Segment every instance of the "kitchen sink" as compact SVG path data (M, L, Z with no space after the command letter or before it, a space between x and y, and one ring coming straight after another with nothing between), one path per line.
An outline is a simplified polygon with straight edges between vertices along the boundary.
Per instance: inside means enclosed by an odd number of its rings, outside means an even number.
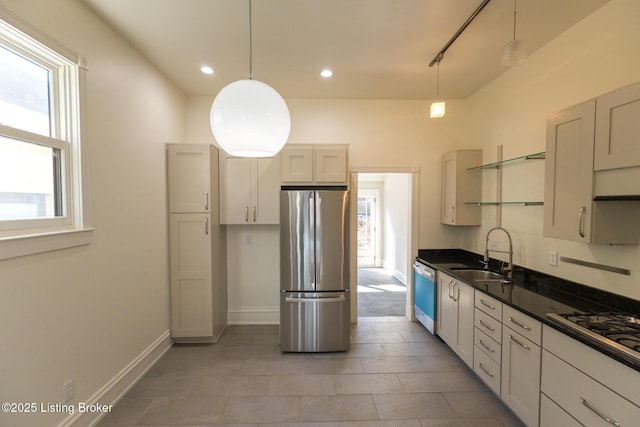
M504 281L505 277L501 274L489 270L479 269L455 269L455 275L459 278L463 280L472 281Z

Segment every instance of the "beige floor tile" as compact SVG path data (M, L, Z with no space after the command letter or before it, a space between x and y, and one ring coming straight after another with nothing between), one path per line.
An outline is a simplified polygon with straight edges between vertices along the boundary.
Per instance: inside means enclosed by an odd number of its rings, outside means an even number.
M385 353L389 356L396 356L400 355L405 356L432 356L441 355L449 352L444 348L445 344L438 342L404 342L402 343L384 343L383 346Z
M390 420L397 419L417 419L431 417L452 417L454 414L441 393L406 393L404 394L377 394L373 395L374 402L380 419L386 419Z
M421 419L422 427L504 427L500 420L493 418L442 418L440 419Z
M397 374L400 382L406 392L443 392L466 391L480 391L485 389L479 382L466 372L430 372L428 373L413 373L407 374L401 373Z
M138 382L127 394L127 397L136 398L151 398L188 397L193 396L203 380L199 377L143 377Z
M342 375L334 375L336 394L361 394L384 393L402 393L404 390L396 374L346 374Z
M377 420L378 416L371 395L339 395L337 396L316 396L302 397L300 405L300 421L331 421L354 420Z
M443 393L445 399L453 409L457 416L466 417L493 417L503 415L509 411L506 408L496 396L491 391L471 391L469 392L451 392Z
M423 367L426 372L438 372L461 371L471 374L472 372L463 361L458 358L452 351L446 351L441 355L416 356L417 359Z
M232 375L234 376L219 376L203 377L201 384L195 393L195 397L214 397L237 396L261 396L265 395L267 388L267 383L268 377L263 376Z
M303 361L303 373L308 375L313 374L339 374L360 373L364 372L361 360L360 358L314 358L312 359L308 359Z
M239 373L239 372L243 366L244 361L240 358L215 358L211 359L198 359L200 360L192 359L188 360L184 372L184 376L211 376L235 374Z
M336 395L336 388L333 375L279 375L277 376L270 376L268 379L266 394L270 396L296 396L319 395Z
M303 358L280 358L278 357L273 359L256 359L246 360L239 372L244 375L275 375L298 374L302 374L302 370Z
M155 399L139 421L140 425L152 424L179 425L208 424L214 424L218 422L222 413L224 402L222 399L209 398L174 398L166 399Z
M374 421L368 420L370 421L356 421L340 422L339 427L422 427L420 420L386 420Z
M400 333L396 331L385 331L381 332L371 331L355 331L357 332L352 332L351 336L352 342L357 343L398 343L405 342L404 339Z
M422 366L415 356L395 356L393 357L379 357L363 358L362 363L364 368L364 372L369 373L388 373L411 372L422 372L423 368Z
M100 426L103 427L119 426L134 425L152 403L154 399L141 398L123 398L101 421Z
M300 397L283 397L263 396L261 397L232 397L227 399L223 412L220 418L220 422L227 423L253 423L286 422L297 421L299 418Z

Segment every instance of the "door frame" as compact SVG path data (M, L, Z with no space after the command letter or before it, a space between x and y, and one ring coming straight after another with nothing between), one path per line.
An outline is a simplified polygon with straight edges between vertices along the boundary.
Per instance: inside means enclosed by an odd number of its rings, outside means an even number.
M409 202L411 206L408 213L410 226L406 242L408 254L417 254L418 250L417 244L419 207L419 167L351 167L350 172L350 188L351 192L350 203L350 218L352 226L350 228L350 252L356 256L350 256L350 277L351 289L357 289L357 270L357 211L358 189L358 174L363 173L403 173L411 175L411 185L410 192L411 196ZM412 272L413 259L408 255L406 268L407 274L407 287L405 313L405 317L411 320L415 320L413 301L414 278ZM357 323L358 315L357 309L358 297L357 292L351 292L351 324Z
M381 236L383 232L380 219L381 213L382 197L382 190L378 188L362 188L358 187L358 191L356 197L360 198L360 194L369 193L374 193L373 197L375 201L373 205L372 211L373 226L374 230L372 236L374 236L372 253L372 263L361 263L358 253L356 253L357 263L358 267L381 267L381 254L382 240ZM356 231L359 225L356 222Z

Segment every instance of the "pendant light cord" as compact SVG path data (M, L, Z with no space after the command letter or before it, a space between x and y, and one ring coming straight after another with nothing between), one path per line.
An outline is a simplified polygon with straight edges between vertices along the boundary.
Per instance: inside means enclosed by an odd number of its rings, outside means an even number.
M252 67L252 2L253 1L249 0L249 79L253 80Z
M513 40L516 40L516 24L517 6L517 0L514 0L514 12L513 33Z
M440 99L439 98L439 70L440 62L438 59L437 64L437 76L436 93L436 100Z

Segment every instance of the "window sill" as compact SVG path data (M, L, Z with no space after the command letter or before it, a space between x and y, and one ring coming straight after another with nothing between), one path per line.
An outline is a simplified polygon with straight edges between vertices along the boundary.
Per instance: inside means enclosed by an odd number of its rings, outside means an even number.
M14 258L33 254L86 245L92 242L94 228L86 228L88 229L62 231L56 232L0 238L0 260Z

